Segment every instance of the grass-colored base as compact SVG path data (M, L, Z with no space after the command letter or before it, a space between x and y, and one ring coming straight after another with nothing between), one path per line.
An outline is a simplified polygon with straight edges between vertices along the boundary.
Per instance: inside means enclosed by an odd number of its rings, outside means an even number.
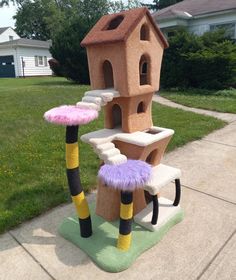
M130 267L137 257L160 241L170 228L179 222L183 219L183 212L181 210L156 232L151 232L134 223L133 222L132 237L132 243L130 249L125 252L116 248L117 237L118 235L119 221L111 222L107 222L102 218L94 214L94 205L90 205L91 214L93 226L93 235L89 238L81 238L80 235L79 223L76 217L65 218L59 229L59 233L66 239L70 241L76 245L89 255L94 262L102 269L109 272L120 272Z

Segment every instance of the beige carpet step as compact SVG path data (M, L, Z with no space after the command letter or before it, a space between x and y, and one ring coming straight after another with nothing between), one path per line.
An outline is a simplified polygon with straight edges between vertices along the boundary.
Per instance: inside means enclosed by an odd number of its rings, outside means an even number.
M101 107L94 103L88 102L87 102L79 101L81 102L77 102L76 105L77 106L81 108L92 109L97 110L95 111L100 111L101 109Z
M115 145L113 143L109 142L107 143L106 143L99 145L94 148L95 151L98 152L102 153L102 152L115 148Z
M112 148L114 149L111 149L104 151L101 153L100 154L100 158L104 160L108 160L114 156L116 155L120 155L120 150L116 148Z
M125 155L119 154L120 155L116 155L112 157L105 161L106 164L116 165L117 164L121 164L127 162L127 157Z
M105 103L109 102L113 100L113 98L118 97L120 96L119 92L115 90L113 89L115 88L109 88L111 89L94 90L89 91L85 92L85 96L101 97Z
M82 99L83 102L94 103L99 106L103 106L105 104L102 99L101 97L89 96L84 96Z

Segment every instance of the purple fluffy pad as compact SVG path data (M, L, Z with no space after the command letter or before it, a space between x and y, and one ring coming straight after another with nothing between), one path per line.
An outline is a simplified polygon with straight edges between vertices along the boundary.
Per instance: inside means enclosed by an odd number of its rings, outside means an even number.
M86 124L92 121L98 117L98 113L95 109L80 108L76 106L72 105L64 105L62 106L53 108L45 113L44 116L45 120L52 123L69 126L81 125Z
M124 191L128 191L132 192L137 188L142 188L149 179L151 174L152 169L150 165L143 161L139 160L128 160L127 162L122 164L116 165L112 165L106 164L101 167L99 171L98 176L104 184L110 187Z

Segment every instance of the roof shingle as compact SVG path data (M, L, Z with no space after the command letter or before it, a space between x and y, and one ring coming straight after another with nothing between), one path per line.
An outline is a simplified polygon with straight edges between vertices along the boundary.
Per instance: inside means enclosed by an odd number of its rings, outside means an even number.
M0 46L8 45L13 46L25 46L38 47L49 48L51 44L51 42L49 41L34 40L30 39L20 38L21 39L11 40L13 41L8 41L0 43Z

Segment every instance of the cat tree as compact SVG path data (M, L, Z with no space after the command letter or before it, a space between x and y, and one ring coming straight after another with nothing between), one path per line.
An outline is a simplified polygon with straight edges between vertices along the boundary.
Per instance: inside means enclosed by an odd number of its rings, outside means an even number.
M161 164L161 160L174 131L170 129L153 126L151 108L153 95L159 88L159 80L163 51L168 45L167 41L153 20L147 8L140 8L115 14L103 16L91 30L80 44L87 49L91 88L77 104L74 114L80 119L80 114L84 111L90 112L90 121L96 117L96 113L104 106L104 129L91 132L80 137L82 141L91 145L98 156L103 162L99 172L97 197L95 209L91 204L91 212L86 205L86 215L81 215L80 207L85 198L77 200L71 195L79 214L80 233L76 231L77 224L71 217L65 220L59 230L62 235L88 253L99 266L108 271L121 271L128 267L143 251L157 243L169 228L182 219L182 212L179 206L180 196L180 170ZM164 198L158 198L161 189L173 180L175 180L176 194L174 202ZM45 119L56 123L55 118L60 120L65 111L55 108L45 114ZM87 224L85 228L89 233L82 233L83 218L90 220L90 211L94 231L92 236L92 227ZM67 126L67 132L73 130L67 122L61 123ZM80 121L71 123L72 127L79 125ZM82 192L82 188L78 186L76 195ZM114 241L114 236L118 237L117 249ZM71 181L68 176L69 187L71 191ZM133 216L135 221L132 232L132 224ZM73 118L69 111L68 118ZM76 143L78 138L72 137ZM73 152L74 158L78 151ZM76 184L81 185L76 179ZM133 236L133 242L131 236L131 231Z

